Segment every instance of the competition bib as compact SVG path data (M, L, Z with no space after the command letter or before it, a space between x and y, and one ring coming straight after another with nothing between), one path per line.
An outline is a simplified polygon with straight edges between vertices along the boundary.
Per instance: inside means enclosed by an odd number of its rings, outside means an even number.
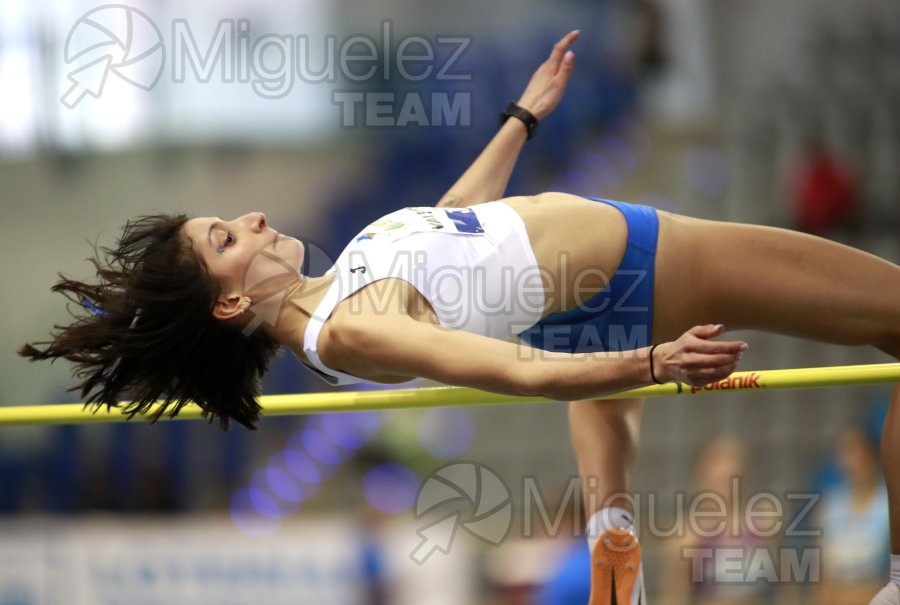
M430 232L437 233L480 234L484 232L481 224L475 212L470 209L449 209L430 207L409 207L391 213L372 223L362 230L356 238L357 242L376 239L393 241L414 233Z

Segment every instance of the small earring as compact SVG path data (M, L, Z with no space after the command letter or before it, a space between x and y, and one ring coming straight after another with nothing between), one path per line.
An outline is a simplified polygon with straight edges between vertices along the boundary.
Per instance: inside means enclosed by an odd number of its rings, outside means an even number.
M239 308L240 308L240 313L243 314L248 310L252 303L252 299L248 298L244 300L244 301Z

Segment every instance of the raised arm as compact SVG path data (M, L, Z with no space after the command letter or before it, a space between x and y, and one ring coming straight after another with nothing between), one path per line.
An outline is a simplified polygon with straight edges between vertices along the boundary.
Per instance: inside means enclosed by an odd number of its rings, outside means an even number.
M520 119L509 118L474 162L440 200L436 206L462 207L502 198L513 169L526 138L526 128ZM540 121L549 115L561 99L574 64L574 53L568 49L579 35L579 30L574 30L561 39L553 48L547 60L537 69L517 103L529 111Z
M472 387L498 393L528 396L541 396L557 400L578 400L652 384L649 361L649 348L613 353L555 353L414 320L398 314L388 314L373 322L342 326L337 328L327 364L362 378L389 375L426 378L450 385ZM697 326L675 341L659 345L654 351L655 375L662 381L678 381L697 386L725 378L735 370L745 343L738 341L715 341L710 339L723 333L719 326Z

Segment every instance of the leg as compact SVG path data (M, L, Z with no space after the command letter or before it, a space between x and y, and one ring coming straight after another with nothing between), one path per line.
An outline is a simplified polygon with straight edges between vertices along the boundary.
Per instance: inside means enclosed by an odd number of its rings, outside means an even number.
M655 294L659 309L654 310L654 332L669 336L697 323L723 323L730 329L757 329L843 345L872 345L900 359L900 267L868 253L814 236L776 228L684 218L661 212L659 245Z
M637 458L642 399L610 401L581 400L569 403L569 418L573 445L578 462L587 519L601 510L611 507L623 508L634 515L633 504L630 496L631 476ZM590 605L628 604L639 603L643 600L643 579L639 547L633 535L617 528L609 528L599 536L592 534L597 543L592 552L591 590Z
M890 505L890 530L891 552L895 555L900 555L900 383L893 388L888 414L882 431L881 452L881 457L885 480L887 486Z
M890 523L890 540L892 557L891 568L891 577L886 586L870 601L870 605L900 605L900 571L895 560L900 554L900 383L893 388L888 414L883 428L881 446L881 457L885 480L888 492Z
M630 498L631 476L638 455L639 428L642 409L642 399L624 399L607 401L584 400L571 402L569 406L569 421L572 440L578 464L586 519L602 507L617 506L634 513Z
M886 586L870 601L870 605L900 605L900 572L895 561L900 554L900 458L900 410L900 383L893 388L888 414L882 431L881 454L883 470L888 492L890 523L891 567L891 576Z
M757 329L843 345L872 345L900 360L900 267L875 256L834 242L782 229L689 219L661 213L655 294L660 302L654 310L654 333L667 338L694 324L716 322L733 329ZM896 386L882 436L881 453L888 490L892 553L900 554L900 386ZM890 583L871 603L900 605L900 589Z

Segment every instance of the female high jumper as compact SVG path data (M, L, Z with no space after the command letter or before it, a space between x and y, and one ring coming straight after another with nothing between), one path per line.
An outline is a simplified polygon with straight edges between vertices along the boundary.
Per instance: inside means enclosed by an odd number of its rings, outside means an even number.
M251 428L259 418L258 381L280 345L334 385L365 381L399 383L418 377L496 392L569 401L569 421L583 486L593 564L591 603L644 603L642 569L627 496L637 451L641 400L599 401L597 396L670 380L699 386L725 378L736 369L746 342L717 340L726 329L755 329L845 345L871 345L900 360L900 267L873 255L817 237L776 228L700 220L642 206L559 193L502 198L522 144L560 101L574 64L575 30L561 39L535 73L492 141L435 207L403 208L362 229L323 276L310 276L302 269L307 250L302 241L275 232L257 211L228 221L216 217L146 216L127 223L116 247L95 260L98 280L88 283L62 278L53 288L89 309L68 326L56 326L52 341L23 346L19 353L33 360L63 358L75 362L85 402L114 405L127 396L126 413L145 413L158 398L172 416L191 400L227 428L230 419ZM900 397L894 397L884 431L882 455L891 503L892 579L877 600L900 605Z

